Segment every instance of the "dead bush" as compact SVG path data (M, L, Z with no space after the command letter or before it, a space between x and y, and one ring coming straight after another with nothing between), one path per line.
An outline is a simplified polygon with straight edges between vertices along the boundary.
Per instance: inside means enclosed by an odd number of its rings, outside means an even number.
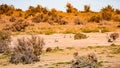
M74 35L74 39L76 40L77 39L84 39L88 37L86 35L81 33L78 33Z
M51 20L57 23L61 22L62 17L56 15L52 15L50 18L50 20Z
M119 38L119 33L112 33L111 35L110 33L110 38L112 38L113 40L117 40L115 39Z
M119 15L115 15L115 17L114 15L112 19L117 22L120 22L120 16Z
M43 17L43 15L39 15L35 16L32 20L32 22L39 23L42 21Z
M93 53L91 53L87 55L79 56L78 53L74 53L73 57L74 55L74 61L73 59L71 68L97 68L97 64L98 60L95 54Z
M118 24L117 27L120 28L120 24Z
M51 46L50 48L49 46L46 50L46 52L51 52L52 50Z
M63 25L69 24L67 23L69 22L65 19L60 19L62 20L58 21L58 24Z
M84 21L81 19L77 17L77 18L74 19L74 24L77 25L83 25Z
M26 27L30 25L29 22L25 21L21 19L19 20L18 21L13 23L12 25L8 26L7 26L4 28L2 29L6 30L10 30L15 32L16 31L24 31Z
M103 14L101 15L103 20L107 20L107 21L111 20L112 16L112 13L110 12L105 11L101 13Z
M79 11L77 9L73 7L70 3L67 3L66 6L67 7L66 12L69 13L77 13Z
M85 5L84 8L85 13L86 12L90 12L91 10L90 11L90 6L89 5Z
M120 14L120 10L118 9L115 10L116 14Z
M43 47L44 43L45 44L43 39L41 37L32 35L30 38L25 38L25 37L18 39L17 40L17 44L10 56L10 62L13 63L17 64L18 63L22 63L26 64L39 61L39 58L41 54Z
M9 51L9 46L8 46L10 42L10 32L6 31L0 31L0 53L7 52Z
M16 20L14 16L10 17L9 21L11 22L15 22L15 20Z
M32 18L32 22L38 23L42 22L46 22L48 19L48 17L43 14L40 14L36 15L36 16Z
M89 17L91 18L87 21L90 22L95 22L99 23L101 21L101 17L98 15L96 16Z

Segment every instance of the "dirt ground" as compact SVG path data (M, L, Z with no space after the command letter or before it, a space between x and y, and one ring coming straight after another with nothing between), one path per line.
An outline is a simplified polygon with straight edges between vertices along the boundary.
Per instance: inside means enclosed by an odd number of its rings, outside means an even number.
M108 32L110 33L85 33L83 34L87 35L88 38L87 39L75 40L74 39L74 34L59 34L45 35L37 35L43 38L45 42L45 44L44 48L51 47L57 47L57 46L61 48L72 47L80 47L95 46L108 46L112 44L113 43L109 43L108 40L109 35L113 32ZM26 37L30 37L30 35L15 35L17 36L13 36L12 41L14 41L10 44L15 45L16 44L16 40L17 38ZM120 37L115 41L113 42L116 44L120 44Z
M43 51L43 52L40 58L40 62L29 64L17 64L17 65L9 63L8 61L8 57L6 60L6 56L2 55L0 55L0 68L70 68L71 64L71 62L74 58L73 59L73 54L74 52L78 52L80 56L81 55L87 54L89 53L93 53L93 51L96 55L98 59L99 65L100 68L120 68L120 52L116 51L119 47L120 49L120 38L119 38L115 41L114 42L115 46L109 46L113 43L108 43L107 40L108 38L107 33L87 33L85 34L89 37L87 39L75 40L74 39L74 34L61 34L45 35L38 35L43 38L44 38L46 45L45 43L44 49L44 51L47 47L51 47L53 50L51 52L47 52ZM10 43L14 46L16 41L16 38L27 37L29 37L29 35L16 35L18 36L13 36L12 41L14 42ZM56 50L54 48L56 47L57 47L61 48ZM109 32L108 34L110 34Z

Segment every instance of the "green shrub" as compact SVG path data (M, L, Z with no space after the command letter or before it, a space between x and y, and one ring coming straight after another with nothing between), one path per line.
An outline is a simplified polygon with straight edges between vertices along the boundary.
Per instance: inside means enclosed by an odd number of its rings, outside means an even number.
M78 33L74 35L74 39L84 39L88 37L86 35L81 33Z
M34 62L39 61L39 57L41 54L43 47L44 43L45 44L43 39L41 37L32 35L30 38L28 38L22 37L24 38L17 39L17 44L10 56L10 62L13 63L17 64L18 63L22 63L26 64Z
M0 31L0 53L7 52L9 51L9 46L8 46L10 43L10 38L11 40L10 36L10 32L6 31Z
M82 29L82 32L86 33L95 32L99 32L99 30L95 29L92 30L88 29Z
M105 28L101 30L102 33L109 32L109 30Z
M112 46L116 46L116 44L112 43L114 44L109 45Z
M120 54L120 47L116 48L115 48L112 53L115 54Z

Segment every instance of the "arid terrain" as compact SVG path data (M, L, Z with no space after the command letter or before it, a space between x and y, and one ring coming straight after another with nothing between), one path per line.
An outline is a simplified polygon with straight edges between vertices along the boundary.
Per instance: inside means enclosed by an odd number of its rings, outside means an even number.
M44 39L45 43L45 44L44 48L51 47L61 47L59 48L73 47L78 48L76 47L81 47L96 46L108 46L112 44L113 43L108 42L109 36L111 33L115 33L113 32L110 32L106 33L83 33L89 38L78 40L74 40L74 34L57 34L47 35L41 34L43 35L36 35L42 37ZM13 40L12 44L13 46L16 42L17 37L18 38L25 37L30 37L30 35L14 35L12 40ZM114 44L119 45L120 43L120 38L117 38L119 39L115 39L117 40L113 42ZM120 34L119 31L118 33Z
M7 59L5 59L6 57L5 55L1 55L0 62L0 68L11 68L9 67L14 68L70 68L72 60L74 59L73 57L73 53L75 52L79 52L79 55L84 55L89 53L93 53L93 52L95 53L97 57L99 62L100 68L119 68L120 66L120 53L115 52L113 52L117 50L117 48L120 48L120 38L118 38L115 42L114 40L114 45L111 44L113 43L108 42L107 39L107 33L85 33L88 37L87 39L74 40L73 36L75 35L73 34L61 34L45 35L38 35L43 38L44 38L45 42L46 42L44 46L44 50L40 58L41 59L40 62L29 64L23 65L25 64L17 64L17 65L9 63ZM12 37L13 40L12 45L15 44L16 40L16 38L27 37L29 37L29 35L17 35ZM51 47L53 50L50 52L45 52L45 50L47 47ZM55 49L55 47L59 47L59 49ZM110 33L110 32L108 33L109 35Z
M108 5L103 7L98 11L92 11L90 5L84 5L84 10L80 10L76 8L70 3L66 3L66 11L61 11L54 8L49 9L40 5L33 6L29 6L25 11L20 8L15 8L13 5L3 4L0 5L0 68L120 68L120 9L114 8L112 7L114 6ZM79 67L75 67L76 64Z

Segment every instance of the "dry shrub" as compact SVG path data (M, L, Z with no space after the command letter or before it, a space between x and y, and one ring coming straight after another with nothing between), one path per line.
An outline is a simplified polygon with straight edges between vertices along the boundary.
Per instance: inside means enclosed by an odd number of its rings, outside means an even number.
M38 23L42 22L46 22L48 19L48 17L43 14L40 14L36 15L36 16L32 18L32 22Z
M58 24L63 25L69 24L67 23L69 22L65 19L60 19L62 20L58 21Z
M80 25L84 23L85 22L81 19L77 17L74 19L74 24L76 25Z
M5 30L18 31L24 31L26 27L30 25L29 22L25 21L21 19L19 20L18 21L13 23L12 25L8 26L7 26L3 29Z
M89 17L91 18L87 21L90 22L95 22L99 23L101 21L101 17L98 15L96 16Z
M111 35L110 33L110 38L112 38L113 40L117 40L115 39L119 38L119 33L112 33Z
M18 39L17 38L17 42L18 42L16 46L11 54L10 61L11 63L15 63L16 64L21 62L22 63L26 64L39 61L39 58L41 54L43 47L44 43L45 44L43 39L40 37L32 35L30 38L25 38L25 37Z
M47 22L50 24L56 23L60 25L64 25L68 24L68 20L67 19L62 17L63 16L53 15L50 17L49 16L49 20Z
M15 22L15 20L16 20L14 16L10 17L9 21L11 22Z
M115 15L115 17L114 15L112 19L117 22L120 22L120 15Z
M102 14L101 15L103 20L107 20L107 21L111 20L112 16L112 14L114 11L114 10L111 5L109 5L101 9Z
M43 17L43 15L39 15L35 16L32 20L32 22L39 23L42 21Z
M120 28L120 23L116 26L119 28Z
M61 16L53 15L50 17L50 20L57 23L61 21L62 17Z
M111 20L112 16L112 13L110 12L104 11L106 12L102 12L102 16L101 14L103 20L107 20L107 21Z
M46 52L51 52L52 50L51 46L50 48L49 46L46 50Z
M117 13L115 14L120 14L120 10L118 9L117 8L115 12Z
M79 11L77 9L73 7L70 3L68 3L66 4L67 10L66 8L67 13L77 13Z
M90 6L89 5L85 5L84 8L85 13L86 12L90 12L91 10L90 11Z
M74 55L74 61L73 59L71 68L97 68L97 64L98 60L95 54L93 53L91 53L87 55L79 56L78 53L74 53L73 57Z
M78 33L74 35L74 39L84 39L88 37L86 35L81 33Z
M9 46L8 46L10 42L10 32L6 31L0 31L0 53L7 52L9 51Z

